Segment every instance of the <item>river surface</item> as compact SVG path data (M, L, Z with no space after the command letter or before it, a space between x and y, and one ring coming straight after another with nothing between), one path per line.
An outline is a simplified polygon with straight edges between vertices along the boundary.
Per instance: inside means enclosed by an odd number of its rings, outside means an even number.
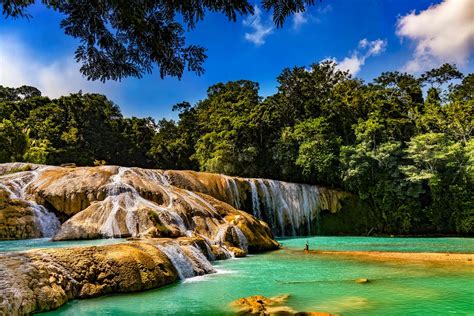
M138 293L103 296L98 298L72 301L60 308L44 315L233 315L227 304L239 298L259 294L269 297L284 294L290 294L287 305L299 311L323 311L351 315L474 315L474 270L472 266L408 264L373 262L311 254L305 255L302 250L307 240L312 250L369 250L427 252L465 252L474 253L474 239L464 238L386 238L364 237L307 237L299 238L279 239L284 248L277 251L240 258L213 262L218 273L184 280L162 288ZM52 243L40 238L35 240L0 242L0 251L27 249L38 247L88 245L116 242L118 240ZM372 281L364 285L353 282L358 278L367 278Z

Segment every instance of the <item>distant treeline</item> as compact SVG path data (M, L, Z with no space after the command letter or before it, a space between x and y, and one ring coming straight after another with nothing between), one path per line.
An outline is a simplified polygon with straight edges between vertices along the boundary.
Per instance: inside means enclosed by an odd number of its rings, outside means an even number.
M206 98L193 105L185 102L175 105L173 109L179 112L179 122L163 119L157 122L150 118L124 118L118 107L102 95L78 93L52 100L42 96L40 91L32 87L9 88L0 86L0 161L25 161L49 164L75 163L79 165L110 164L168 169L190 169L250 177L260 177L318 184L345 189L356 193L370 205L379 221L378 233L474 233L474 74L464 75L454 66L447 64L416 77L406 73L385 72L368 84L336 69L336 64L328 61L306 67L286 68L278 77L278 92L266 98L259 96L259 83L243 80L213 85L208 90Z

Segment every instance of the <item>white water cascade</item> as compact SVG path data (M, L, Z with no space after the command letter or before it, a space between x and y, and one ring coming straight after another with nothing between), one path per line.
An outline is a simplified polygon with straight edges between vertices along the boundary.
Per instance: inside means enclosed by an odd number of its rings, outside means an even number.
M314 185L301 184L279 181L263 179L245 178L236 178L237 180L225 176L227 186L228 201L235 207L247 206L247 211L256 217L267 222L277 236L315 235L318 231L319 213L321 209L320 191L318 187ZM236 182L241 182L241 187L247 187L250 189L242 194Z
M200 275L212 273L216 272L214 268L210 262L206 257L196 246L190 245L189 246L185 246L183 247L185 252L191 260L193 263L193 268L195 272L195 274Z
M171 243L162 244L157 246L170 260L177 271L180 279L184 279L193 277L199 275L214 273L215 271L212 265L200 250L194 246L190 245L181 247L178 243L173 242Z
M233 206L237 209L241 209L241 204L240 195L236 181L233 177L224 176L225 181L228 189L226 193L230 196L230 201Z
M259 202L259 197L257 189L257 187L254 181L249 181L250 186L251 190L251 194L252 206L253 215L258 218L261 218L261 212Z
M245 251L246 252L248 252L248 241L246 237L243 233L239 227L234 225L232 228L233 228L233 232L234 232L237 238L239 246L239 248Z
M220 227L214 239L213 243L218 245L222 247L228 256L234 257L233 252L228 249L225 245L225 239L226 235L229 235L227 231L231 230L230 233L232 237L237 243L239 248L248 253L248 241L246 237L240 229L239 227L233 224L225 224Z
M180 278L181 279L189 278L195 276L192 262L189 259L178 244L172 243L173 244L159 245L158 247L170 260L177 271Z
M126 235L138 236L141 224L136 211L143 208L153 211L164 225L177 227L185 236L190 234L182 219L173 209L173 199L174 195L172 191L166 188L169 184L164 177L161 177L154 172L148 172L145 174L150 180L158 183L166 194L168 198L168 205L162 206L143 198L134 187L124 182L123 178L126 172L134 172L131 168L119 167L117 173L110 178L110 182L106 188L106 197L103 202L110 205L110 211L101 229L102 234L107 237L120 237ZM119 221L120 212L125 212L125 222L128 232L124 231L120 228Z
M26 171L0 176L0 188L6 191L9 195L9 199L19 199L27 203L34 213L36 222L41 233L42 237L52 237L58 231L61 224L55 214L49 211L41 205L37 204L27 192L30 185L38 179L40 171L44 168L39 168L32 171Z

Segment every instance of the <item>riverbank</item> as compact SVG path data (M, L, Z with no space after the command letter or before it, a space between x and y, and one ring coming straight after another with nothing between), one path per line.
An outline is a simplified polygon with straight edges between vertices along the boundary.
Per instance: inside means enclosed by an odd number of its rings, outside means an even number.
M367 260L384 261L407 262L419 262L453 264L474 265L474 253L456 253L434 252L398 252L376 251L330 251L326 250L318 251L313 251L309 250L307 254L330 256L336 256L349 257L353 259Z

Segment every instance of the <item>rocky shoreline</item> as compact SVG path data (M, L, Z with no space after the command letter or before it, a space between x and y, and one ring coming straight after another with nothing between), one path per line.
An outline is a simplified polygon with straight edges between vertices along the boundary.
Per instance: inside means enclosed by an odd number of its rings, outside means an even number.
M101 246L36 249L25 251L0 253L0 315L23 315L55 309L72 299L94 297L107 294L140 291L160 287L182 279L215 272L210 261L245 256L249 253L276 249L280 246L273 238L271 230L265 222L224 202L202 192L187 190L171 184L161 171L113 166L69 168L50 166L16 164L2 164L0 168L0 228L4 232L0 239L21 239L35 237L51 237L56 241L110 238L129 238L130 242Z
M7 252L0 254L0 315L23 315L56 309L72 299L96 297L107 294L134 292L157 288L174 282L180 279L215 272L209 261L227 258L225 248L209 244L204 238L181 237L176 239L163 238L135 240L124 243L101 246L37 249L17 252Z

